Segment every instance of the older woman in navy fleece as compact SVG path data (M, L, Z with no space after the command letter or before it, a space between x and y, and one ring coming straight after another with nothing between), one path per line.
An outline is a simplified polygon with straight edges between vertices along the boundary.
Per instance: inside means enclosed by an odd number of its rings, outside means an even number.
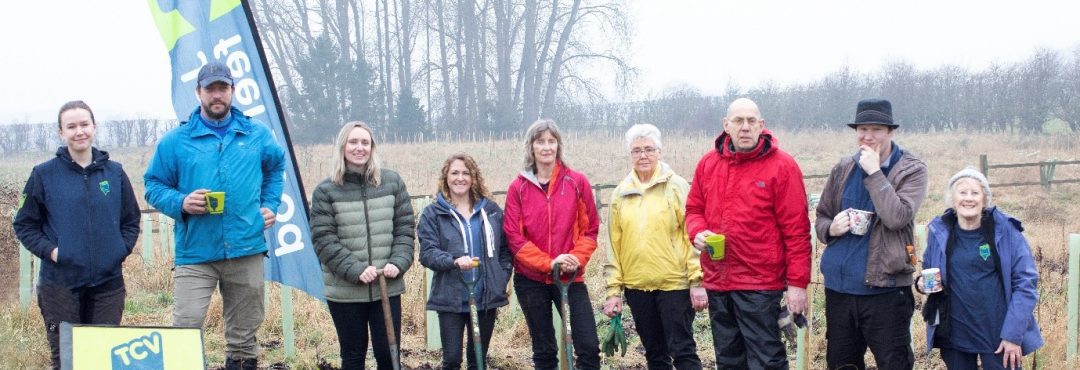
M1033 314L1038 298L1037 286L1038 276L1028 243L1022 233L1021 222L993 206L989 184L985 176L969 166L951 177L945 196L949 209L929 223L930 235L924 257L923 268L940 268L944 290L930 295L923 311L927 324L927 351L940 347L942 360L950 370L977 368L977 358L981 360L983 369L1019 369L1022 357L1043 346L1043 340Z

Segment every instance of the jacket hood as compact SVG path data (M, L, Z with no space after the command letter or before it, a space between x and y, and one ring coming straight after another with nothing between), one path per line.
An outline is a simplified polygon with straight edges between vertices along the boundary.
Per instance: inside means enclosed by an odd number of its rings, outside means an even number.
M445 198L441 192L437 192L435 202L431 203L434 207L432 209L440 214L450 214L454 211L454 207L449 200ZM488 207L489 202L487 198L481 198L479 201L479 208L484 209L489 212L493 211ZM476 208L476 205L473 206Z
M657 167L656 172L648 182L642 183L632 168L622 182L627 185L623 191L618 195L625 196L635 194L641 194L647 189L658 184L665 183L671 179L675 174L668 164L661 161Z
M92 155L92 159L91 164L86 167L87 170L91 170L96 169L104 165L109 159L109 153L106 151L101 151L95 147L91 147ZM69 152L67 146L60 146L54 155L66 163L75 163Z
M753 151L745 152L735 152L731 137L727 132L723 132L714 142L714 147L722 158L726 158L740 160L751 160L763 157L776 151L779 147L778 141L771 133L768 129L762 129L756 146Z
M541 186L539 179L536 176L532 169L526 169L519 172L519 177L520 177L538 186ZM562 169L566 166L563 162L557 160L554 166L552 173L551 179L549 179L549 182L562 174Z
M234 106L230 106L230 114L233 120L233 126L228 129L231 130L237 130L246 133L252 132L252 130L250 117L244 115L244 113ZM192 127L191 136L198 136L206 134L212 134L212 131L203 123L203 119L201 115L201 105L195 108L186 122L182 122L181 125L194 123L198 121L199 125Z
M1021 221L995 207L984 208L983 213L983 217L992 217L996 225L1011 225L1019 232L1023 232L1024 228ZM931 224L937 224L945 226L955 225L957 221L957 215L954 208L947 208L942 214L931 221Z

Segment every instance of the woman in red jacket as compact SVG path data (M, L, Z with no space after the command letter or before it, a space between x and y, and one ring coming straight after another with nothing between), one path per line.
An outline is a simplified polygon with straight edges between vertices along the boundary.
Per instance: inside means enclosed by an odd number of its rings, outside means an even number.
M562 135L556 123L549 119L541 119L532 124L525 135L525 168L510 185L506 197L505 216L503 226L514 260L514 287L532 339L533 363L535 369L558 369L557 346L552 321L552 304L560 304L560 294L551 277L557 263L566 280L572 275L576 276L568 291L571 329L577 369L600 369L599 346L594 318L587 288L583 281L586 266L596 246L599 220L590 183L584 175L571 169L564 164Z

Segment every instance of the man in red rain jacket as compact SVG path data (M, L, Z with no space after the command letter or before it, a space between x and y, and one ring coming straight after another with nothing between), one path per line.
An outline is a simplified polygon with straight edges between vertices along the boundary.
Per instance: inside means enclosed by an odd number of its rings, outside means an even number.
M687 231L696 249L706 252L705 238L714 234L725 235L725 253L721 260L702 252L703 285L706 289L717 365L718 369L788 369L787 358L777 322L781 311L781 299L787 290L787 309L794 314L802 314L807 308L806 287L810 279L810 223L802 172L793 158L778 147L778 142L766 128L756 103L744 97L732 102L723 121L724 132L715 140L715 148L703 156L696 167L686 206Z

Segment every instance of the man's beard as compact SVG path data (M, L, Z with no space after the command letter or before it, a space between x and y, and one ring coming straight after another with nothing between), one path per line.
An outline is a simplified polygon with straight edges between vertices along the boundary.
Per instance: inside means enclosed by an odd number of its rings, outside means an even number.
M224 103L225 102L220 102L225 105L225 109L223 109L220 113L212 111L211 106L215 103L219 102L211 102L210 104L203 104L202 109L206 116L212 120L220 120L226 117L229 112L229 105Z

